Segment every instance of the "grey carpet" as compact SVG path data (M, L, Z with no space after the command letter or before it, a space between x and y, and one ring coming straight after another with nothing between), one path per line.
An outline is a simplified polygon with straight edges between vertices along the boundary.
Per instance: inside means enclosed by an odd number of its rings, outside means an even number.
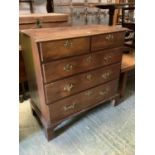
M134 155L135 147L134 139L135 121L135 112L134 114L135 106L134 107L135 100L134 89L134 85L131 81L128 86L126 91L126 95L118 106L112 107L108 102L78 117L76 117L65 122L61 125L60 132L59 136L52 140L48 142L46 139L42 128L37 121L31 114L29 100L26 101L20 104L19 109L20 123L19 127L20 131L19 144L19 151L20 155Z

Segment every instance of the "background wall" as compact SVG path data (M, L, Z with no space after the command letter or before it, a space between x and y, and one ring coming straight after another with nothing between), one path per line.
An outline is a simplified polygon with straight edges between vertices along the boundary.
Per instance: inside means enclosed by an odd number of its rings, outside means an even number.
M34 10L34 13L47 13L46 10L46 0L34 0L33 6ZM19 3L19 13L22 14L30 14L29 4L27 3Z
M66 13L70 14L70 21L73 25L77 25L94 24L108 24L109 17L108 10L102 10L92 7L90 7L89 3L104 3L115 2L115 0L54 0L54 12L61 13ZM33 4L34 9L34 13L47 13L46 10L46 0L34 0L34 6ZM29 4L25 3L20 3L19 6L19 13L22 14L29 14L30 12L29 8Z

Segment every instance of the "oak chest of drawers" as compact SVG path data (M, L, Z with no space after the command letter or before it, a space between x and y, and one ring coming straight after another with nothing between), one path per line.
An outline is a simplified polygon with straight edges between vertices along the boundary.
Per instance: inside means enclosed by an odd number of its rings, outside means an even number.
M54 130L56 126L66 119L79 114L109 100L115 101L118 96L118 82L120 71L124 38L125 33L125 29L113 27L97 25L91 26L70 27L52 28L48 28L32 30L22 30L22 46L24 51L24 57L30 90L31 98L31 105L33 114L36 114L40 119L44 127L47 138L50 140L55 134Z

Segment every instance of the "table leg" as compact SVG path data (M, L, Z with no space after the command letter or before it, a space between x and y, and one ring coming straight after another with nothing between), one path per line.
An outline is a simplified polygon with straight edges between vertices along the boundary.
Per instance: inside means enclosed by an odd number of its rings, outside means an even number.
M114 13L115 9L114 8L110 8L109 11L109 25L112 26L113 25L113 21Z
M49 13L54 12L54 9L53 0L47 0L46 7L47 12Z
M120 97L122 98L124 96L126 88L127 78L128 72L123 72L125 73L121 73L120 78L120 89L119 87L120 91Z
M34 13L33 7L33 3L34 2L30 1L30 12L33 13Z

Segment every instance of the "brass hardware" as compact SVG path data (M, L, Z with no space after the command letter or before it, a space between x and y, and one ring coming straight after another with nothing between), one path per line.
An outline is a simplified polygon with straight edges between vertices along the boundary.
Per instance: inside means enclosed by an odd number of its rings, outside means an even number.
M112 57L111 55L107 55L103 58L106 64L107 62L108 64L108 60L109 62Z
M64 106L64 111L67 111L75 108L76 102L74 102L70 105L68 105Z
M66 64L64 67L64 71L71 71L73 69L73 65L69 64Z
M92 91L88 91L84 94L87 96L89 96L93 94L93 92Z
M109 90L109 88L107 88L103 91L101 91L98 93L102 96L104 96L108 94Z
M109 41L112 41L114 38L115 37L111 34L107 34L109 35L106 35L105 39Z
M107 0L107 3L112 3L112 0Z
M106 79L113 73L110 71L108 71L102 74L102 78Z
M101 91L98 93L102 96L106 95L108 93L105 91Z
M36 21L36 27L38 28L42 28L42 23L38 18Z
M74 88L74 84L70 83L71 84L66 84L64 87L64 91L68 91L69 92Z
M112 3L112 0L107 0L107 3Z
M89 80L93 79L92 78L92 76L93 75L90 74L86 75L86 79Z
M87 57L86 60L88 63L92 62L92 56L91 55Z
M71 41L72 40L66 40L64 43L64 47L67 48L71 48L73 44Z

